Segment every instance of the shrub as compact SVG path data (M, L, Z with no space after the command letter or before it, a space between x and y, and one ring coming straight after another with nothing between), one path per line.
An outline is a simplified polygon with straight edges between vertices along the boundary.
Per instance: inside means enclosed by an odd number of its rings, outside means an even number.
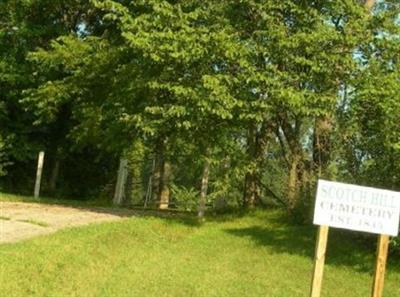
M171 188L172 194L172 198L175 203L176 207L181 210L190 211L194 211L197 209L199 196L199 192L192 187L186 188L188 187L182 186L172 185Z

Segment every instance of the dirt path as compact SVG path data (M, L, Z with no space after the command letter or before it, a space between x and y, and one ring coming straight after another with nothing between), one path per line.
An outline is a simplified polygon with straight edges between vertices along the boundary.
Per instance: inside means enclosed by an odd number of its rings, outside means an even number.
M52 233L60 229L75 226L86 225L91 223L118 220L125 217L133 216L133 211L116 209L98 208L79 208L55 205L12 202L0 202L0 243L8 243L34 237L39 235Z

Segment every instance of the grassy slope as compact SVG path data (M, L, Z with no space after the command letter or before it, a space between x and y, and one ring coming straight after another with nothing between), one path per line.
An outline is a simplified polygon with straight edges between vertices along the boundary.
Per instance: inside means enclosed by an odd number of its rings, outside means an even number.
M287 297L308 296L313 255L315 228L284 225L280 219L282 215L279 211L256 212L241 218L225 217L223 221L210 221L202 226L197 226L192 218L160 218L148 216L115 222L65 230L54 234L15 244L0 245L0 296L200 296L258 296ZM359 245L350 237L351 233L331 232L322 296L369 297L373 265L373 252ZM395 269L394 259L390 266L386 282L386 297L400 297L400 271Z

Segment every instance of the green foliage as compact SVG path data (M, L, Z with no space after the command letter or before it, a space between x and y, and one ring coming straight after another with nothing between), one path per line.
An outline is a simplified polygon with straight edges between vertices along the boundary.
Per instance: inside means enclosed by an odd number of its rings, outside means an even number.
M5 175L6 171L5 170L6 164L7 166L6 159L5 148L5 144L0 134L0 176L1 176Z
M113 171L119 156L126 155L133 159L147 159L130 169L133 179L143 181L142 185L132 190L139 204L149 177L148 159L157 159L157 144L165 143L163 158L172 164L175 188L183 198L199 190L203 161L206 157L213 163L209 189L209 202L220 200L236 206L247 205L249 197L267 204L273 200L306 218L313 204L315 182L319 176L394 189L400 188L399 98L398 65L400 48L398 19L399 7L390 1L378 1L372 14L358 1L197 1L114 0L70 1L28 1L6 0L0 6L2 28L0 36L1 59L0 68L1 104L0 173L6 160L17 165L7 177L12 181L21 172L31 170L29 164L36 156L38 150L46 149L55 164L60 159L65 165L74 155L82 158L89 176L100 170L101 165L90 166L85 160L105 160L106 154L111 157L105 168ZM72 176L65 177L66 193L76 188L83 192ZM98 182L111 185L114 179L105 174ZM72 173L71 165L64 169Z
M376 15L375 25L378 32L370 40L360 45L361 50L359 61L362 65L349 85L346 90L341 117L342 122L341 133L345 153L342 155L346 168L341 167L348 173L347 178L351 178L355 182L392 189L400 189L400 177L398 173L400 168L399 158L400 154L399 148L400 132L400 104L398 79L400 71L398 63L400 46L398 35L400 28L392 23L399 10L399 7L391 6L391 9L382 11Z
M172 185L171 187L172 193L172 198L174 202L174 203L177 207L179 209L192 212L197 210L199 197L199 192L193 188L187 188L183 186Z

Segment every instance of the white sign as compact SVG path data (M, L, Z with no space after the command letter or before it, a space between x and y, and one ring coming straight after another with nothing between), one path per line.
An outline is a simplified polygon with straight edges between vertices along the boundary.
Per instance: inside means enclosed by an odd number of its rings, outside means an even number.
M398 235L400 212L400 192L391 191L353 185L341 183L319 180L314 216L314 224L366 232L396 236Z

